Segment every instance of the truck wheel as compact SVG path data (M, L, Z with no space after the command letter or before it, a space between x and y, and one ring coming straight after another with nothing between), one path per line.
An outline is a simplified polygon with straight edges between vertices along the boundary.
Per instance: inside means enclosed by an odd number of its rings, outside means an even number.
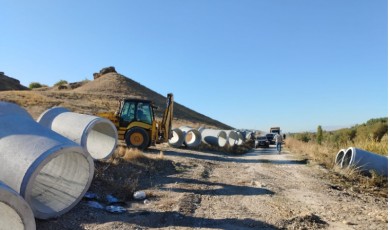
M142 150L146 149L149 145L150 141L150 138L146 130L145 130L141 128L135 127L128 130L125 136L125 139L127 147L132 147L137 148Z

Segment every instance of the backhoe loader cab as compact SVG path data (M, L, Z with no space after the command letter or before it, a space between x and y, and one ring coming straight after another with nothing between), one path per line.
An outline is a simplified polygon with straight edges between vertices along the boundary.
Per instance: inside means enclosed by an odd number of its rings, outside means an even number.
M157 107L154 106L152 101L132 98L124 99L120 101L118 110L114 113L100 113L99 116L104 117L112 121L118 129L118 139L125 141L127 146L141 149L145 149L151 145L155 145L157 143L167 142L170 138L173 115L173 94L167 94L167 105L163 116L162 121L156 121L154 111Z

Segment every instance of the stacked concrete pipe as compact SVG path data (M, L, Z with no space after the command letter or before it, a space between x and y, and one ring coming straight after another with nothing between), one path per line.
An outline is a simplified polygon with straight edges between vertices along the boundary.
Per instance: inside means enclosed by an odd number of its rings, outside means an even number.
M244 141L244 136L240 133L242 132L236 132L238 136L238 139L236 143L234 144L238 145L242 145L243 144L245 140Z
M200 128L199 131L201 134L202 138L202 142L208 144L215 146L224 147L227 143L227 136L226 132L222 130L208 129L204 128Z
M24 199L15 191L5 184L0 181L0 229L6 229L35 230L36 226L35 219L32 211L30 207Z
M342 168L355 167L359 170L362 171L368 171L373 170L377 173L384 176L388 176L388 157L384 156L357 148L353 147L349 147L345 152L342 162Z
M4 102L0 102L0 180L2 181L22 196L30 206L36 218L45 219L56 217L65 213L75 206L82 198L87 191L92 181L94 170L94 165L93 160L89 154L84 151L82 147L57 133L38 124L26 111L15 104Z
M184 142L184 138L183 131L178 128L174 128L176 129L172 129L172 137L168 140L168 144L173 147L175 147L177 148L182 146Z
M116 148L118 135L116 128L112 122L104 118L95 116L71 112L67 109L62 107L54 107L43 112L37 121L42 125L58 133L79 144L95 159L106 159L110 157Z
M232 130L224 130L227 135L227 142L229 146L234 146L238 141L238 135L236 131Z
M335 160L335 164L338 166L342 167L342 164L345 153L345 149L341 149L336 155Z
M199 146L202 140L201 133L197 130L193 128L187 126L183 126L179 128L182 132L184 137L184 144L188 147L195 147Z

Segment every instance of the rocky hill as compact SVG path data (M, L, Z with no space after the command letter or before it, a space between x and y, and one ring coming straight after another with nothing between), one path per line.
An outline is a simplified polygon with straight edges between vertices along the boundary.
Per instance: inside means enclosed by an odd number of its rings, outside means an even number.
M0 91L13 90L28 90L28 88L20 84L20 81L18 80L5 75L4 72L0 72Z
M156 116L161 117L164 109L165 109L166 97L115 71L102 71L106 69L94 74L94 80L81 83L79 87L75 88L71 87L56 87L34 90L26 92L0 92L0 100L8 101L20 104L28 110L34 117L38 117L44 110L53 106L62 106L71 109L72 111L90 114L94 114L100 112L115 111L118 106L118 101L124 98L132 97L152 100L159 109L156 112ZM175 102L174 107L174 121L173 126L178 127L182 125L188 125L196 128L202 126L223 129L232 129L232 127L222 123Z

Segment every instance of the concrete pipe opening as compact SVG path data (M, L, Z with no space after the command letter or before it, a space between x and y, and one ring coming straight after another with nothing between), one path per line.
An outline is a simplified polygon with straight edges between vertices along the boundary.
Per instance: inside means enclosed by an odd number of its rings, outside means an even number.
M345 153L345 149L341 149L337 154L335 158L335 164L340 167L342 167L342 163Z
M168 144L173 147L177 147L175 148L182 146L183 142L184 142L184 138L183 133L180 129L176 128L172 130L172 137L168 140Z
M93 177L94 167L93 158L79 145L51 130L37 123L33 119L26 111L14 104L8 103L0 102L0 144L0 179L6 184L22 196L30 206L36 218L45 219L57 217L68 211L76 205L81 199L90 186Z
M244 143L244 137L241 132L236 132L238 136L238 139L236 143L235 144L240 146L241 145Z
M92 180L93 170L93 162L91 158L90 160L80 152L80 148L69 148L65 149L62 149L49 154L50 156L43 159L38 164L31 175L26 175L24 181L25 187L22 185L22 194L33 210L35 217L42 219L46 219L56 217L65 213L75 206L81 199L88 189Z
M24 199L15 191L8 186L1 182L0 183L0 229L26 230L35 230L36 226L35 219L32 211L30 207Z
M82 140L82 143L85 142L85 144L83 144L94 159L108 159L115 150L117 143L117 132L115 127L110 123L105 120L101 119L97 119L93 121L95 122L91 122L89 126L86 130L85 140Z
M116 128L112 122L104 118L89 115L70 112L68 109L61 107L55 107L45 111L37 120L40 124L62 135L79 144L95 159L107 159L112 155L116 148L118 135Z
M184 137L184 143L189 147L195 147L199 146L202 140L201 133L197 130L193 128L185 126L183 126L179 128L183 133Z
M233 130L225 130L225 131L227 135L227 142L229 145L230 146L234 146L238 141L238 134Z

